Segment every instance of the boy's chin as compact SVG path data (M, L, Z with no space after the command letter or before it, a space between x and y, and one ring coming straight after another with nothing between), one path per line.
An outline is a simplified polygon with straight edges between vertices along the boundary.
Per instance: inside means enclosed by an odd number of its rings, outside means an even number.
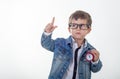
M74 37L74 39L81 40L85 39L84 38L80 37Z

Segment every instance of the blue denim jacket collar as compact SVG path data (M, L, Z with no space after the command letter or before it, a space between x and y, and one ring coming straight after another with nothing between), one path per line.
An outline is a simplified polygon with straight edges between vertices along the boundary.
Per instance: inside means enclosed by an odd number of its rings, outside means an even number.
M73 46L73 42L72 44L73 41L72 38L74 37L70 36L69 36L66 42L66 44L70 46L71 47ZM88 43L86 39L85 38L84 48L86 48Z
M67 40L66 39L66 44L70 46L71 48L72 46L72 36L69 36Z

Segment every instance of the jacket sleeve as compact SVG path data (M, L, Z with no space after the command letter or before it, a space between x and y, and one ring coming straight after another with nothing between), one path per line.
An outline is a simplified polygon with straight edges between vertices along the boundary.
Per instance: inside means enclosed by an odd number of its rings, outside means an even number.
M92 72L96 72L100 71L100 70L102 67L102 63L99 59L98 63L94 64L91 63L91 70Z
M91 66L91 71L95 73L96 72L100 71L100 70L102 67L102 63L100 59L99 59L98 63L93 64L92 62L91 64L90 68ZM91 45L89 44L89 49L96 49Z
M52 34L48 35L46 35L43 33L41 37L41 43L42 47L52 52L54 51L55 44L53 43L56 42L52 39L51 38Z

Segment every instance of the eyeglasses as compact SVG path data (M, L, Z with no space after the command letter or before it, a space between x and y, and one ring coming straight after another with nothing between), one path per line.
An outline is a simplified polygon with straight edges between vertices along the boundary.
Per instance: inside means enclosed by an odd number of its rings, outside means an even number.
M77 29L78 27L82 30L87 30L90 26L87 24L82 24L70 23L69 26L71 29Z

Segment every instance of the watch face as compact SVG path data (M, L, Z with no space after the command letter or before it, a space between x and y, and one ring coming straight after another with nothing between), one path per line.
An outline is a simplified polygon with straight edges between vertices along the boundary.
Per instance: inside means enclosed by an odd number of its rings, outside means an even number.
M92 53L88 52L87 51L86 57L87 61L92 61L94 57Z

